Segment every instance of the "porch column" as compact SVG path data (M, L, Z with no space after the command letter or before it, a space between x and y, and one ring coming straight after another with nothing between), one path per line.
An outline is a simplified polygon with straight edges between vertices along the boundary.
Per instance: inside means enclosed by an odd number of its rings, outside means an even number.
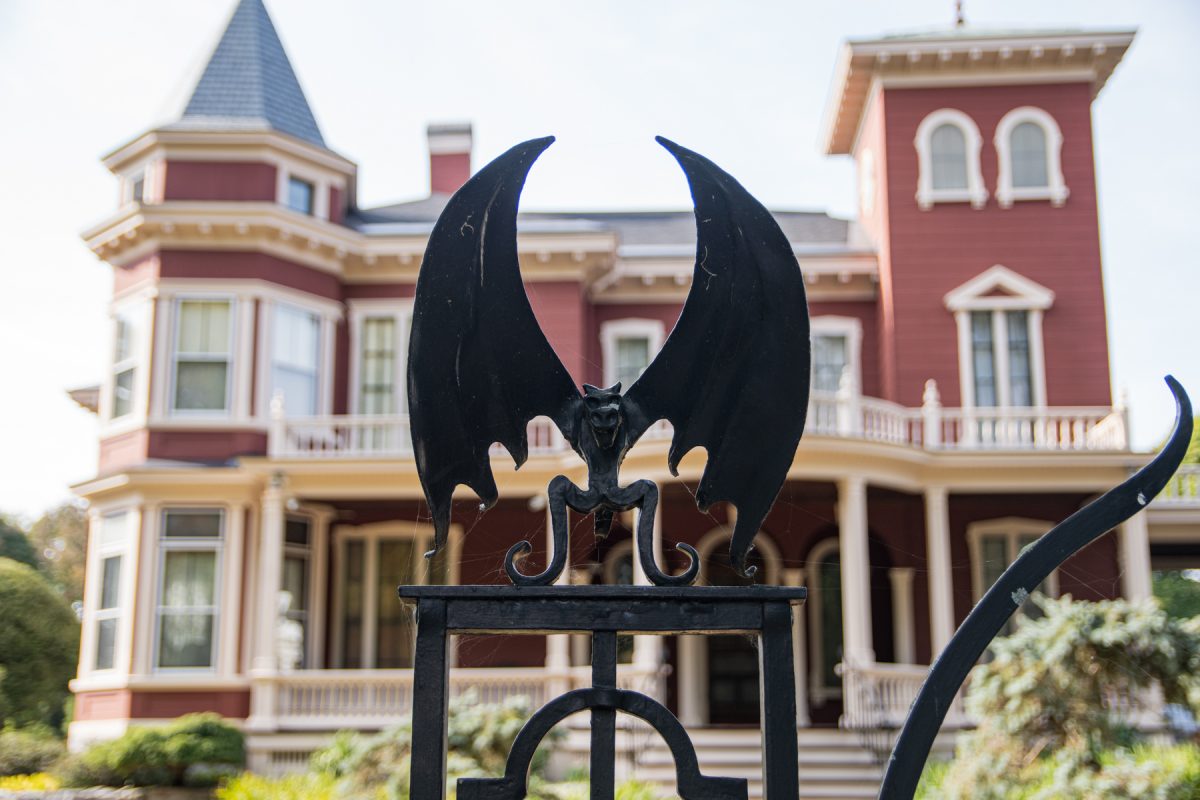
M707 670L706 637L699 635L679 635L677 644L678 682L680 721L687 727L706 725L708 719Z
M1122 593L1126 599L1135 602L1149 599L1152 595L1152 588L1148 524L1146 511L1142 510L1122 524L1120 532L1121 561L1122 565Z
M795 687L797 726L808 727L810 722L808 698L805 606L793 607L793 656L795 668ZM805 568L786 568L783 572L785 585L798 587L803 586L805 581Z
M925 491L926 542L931 634L931 661L935 660L949 642L955 630L955 617L953 603L953 589L949 534L948 493L945 487L929 487Z
M639 689L661 700L665 694L659 684L658 675L662 662L663 641L661 636L653 635L636 635L634 639L633 664L637 671L650 676L648 685ZM660 501L653 522L653 553L657 563L662 564L662 543L663 509L660 486ZM635 585L647 586L651 584L642 567L641 559L637 557L636 542L636 525L635 527L635 545L632 557L634 580ZM638 511L639 520L642 512Z
M915 664L915 639L912 586L915 572L912 568L890 568L889 575L891 588L894 646L894 656L897 663L904 664Z
M281 472L271 476L261 502L257 576L258 586L255 600L253 660L251 666L252 689L250 718L246 726L252 730L273 730L275 723L275 677L277 664L275 654L275 631L278 612L277 605L281 582L286 513L285 479Z
M873 663L875 659L872 632L869 560L867 528L866 486L864 478L853 476L842 479L838 485L838 520L841 548L841 566L843 629L843 663L853 666Z
M546 637L545 669L549 683L549 696L556 696L570 690L570 634L553 634ZM551 512L548 502L545 509L546 531L547 564L554 554L553 525ZM571 573L570 555L568 553L567 562L561 574L555 582L559 585L569 584Z

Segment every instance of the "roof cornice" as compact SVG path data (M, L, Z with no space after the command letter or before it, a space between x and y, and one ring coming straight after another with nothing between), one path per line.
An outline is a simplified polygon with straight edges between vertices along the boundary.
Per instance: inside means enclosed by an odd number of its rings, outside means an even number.
M914 84L933 85L940 83L1020 83L1032 79L1043 82L1056 73L1065 81L1090 81L1093 97L1097 96L1137 34L1135 29L1124 30L999 32L961 32L847 41L842 45L825 114L821 145L824 154L850 154L854 149L870 94L879 81L901 78Z
M143 157L156 148L193 147L212 148L217 155L221 150L259 147L271 148L322 167L349 174L355 173L357 169L355 162L327 148L319 147L301 139L274 130L252 131L216 131L182 130L165 127L151 130L120 146L102 157L102 162L111 171L116 172L130 162Z

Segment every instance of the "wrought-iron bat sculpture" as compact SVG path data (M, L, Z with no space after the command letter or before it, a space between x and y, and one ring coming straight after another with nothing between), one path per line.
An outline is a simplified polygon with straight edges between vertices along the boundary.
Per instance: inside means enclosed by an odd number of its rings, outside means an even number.
M636 537L639 560L646 575L658 585L691 584L699 568L697 552L687 544L675 545L691 562L681 574L668 576L655 563L651 533L659 497L656 484L643 479L622 487L618 471L627 452L655 422L665 419L675 428L667 462L674 476L684 455L697 446L707 449L707 462L695 498L702 511L719 501L731 502L739 511L729 553L735 570L748 578L755 570L745 562L754 537L784 483L803 430L808 400L810 361L809 318L802 276L790 243L768 211L733 178L704 157L663 138L657 139L681 164L693 197L698 240L692 284L677 323L656 358L623 394L620 383L605 389L585 385L582 395L537 323L520 276L516 231L518 199L532 163L555 140L551 137L520 143L483 168L451 198L433 229L417 281L409 354L408 397L416 464L434 522L433 554L446 543L454 488L465 483L490 508L499 498L488 455L493 442L503 444L519 468L528 457L527 426L535 416L549 417L588 468L588 486L582 490L561 474L548 485L554 553L545 571L525 576L515 566L516 557L533 549L526 540L509 549L504 568L515 585L549 584L562 572L568 553L568 507L580 513L595 512L595 533L606 536L614 513L639 508Z

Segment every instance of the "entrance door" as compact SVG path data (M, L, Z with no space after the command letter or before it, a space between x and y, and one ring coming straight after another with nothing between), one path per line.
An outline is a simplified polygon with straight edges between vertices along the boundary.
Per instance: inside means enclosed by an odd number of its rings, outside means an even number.
M758 725L760 717L759 676L759 655L755 639L746 635L715 635L707 637L709 723L714 724L739 725ZM716 586L743 586L751 583L736 574L729 564L727 547L717 546L705 563L706 584ZM766 575L765 567L756 551L752 551L749 562L758 568L758 576Z
M809 617L809 703L812 722L819 725L836 725L842 712L842 681L835 668L842 661L843 633L840 555L836 538L816 544L809 557L809 598L805 607Z

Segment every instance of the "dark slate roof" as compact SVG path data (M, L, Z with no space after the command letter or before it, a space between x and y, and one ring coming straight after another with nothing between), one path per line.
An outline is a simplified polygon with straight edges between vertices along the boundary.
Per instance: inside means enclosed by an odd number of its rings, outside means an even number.
M231 130L275 130L322 147L325 143L302 89L262 0L240 0L199 81L179 121L167 127L175 129Z
M523 231L615 231L622 249L642 255L670 255L669 250L676 247L694 248L696 233L694 214L690 211L549 212L521 213L518 223ZM379 235L428 232L449 199L449 195L435 195L416 201L354 211L347 224L369 235ZM793 245L831 245L844 247L850 245L850 221L829 216L824 212L800 211L771 211Z

